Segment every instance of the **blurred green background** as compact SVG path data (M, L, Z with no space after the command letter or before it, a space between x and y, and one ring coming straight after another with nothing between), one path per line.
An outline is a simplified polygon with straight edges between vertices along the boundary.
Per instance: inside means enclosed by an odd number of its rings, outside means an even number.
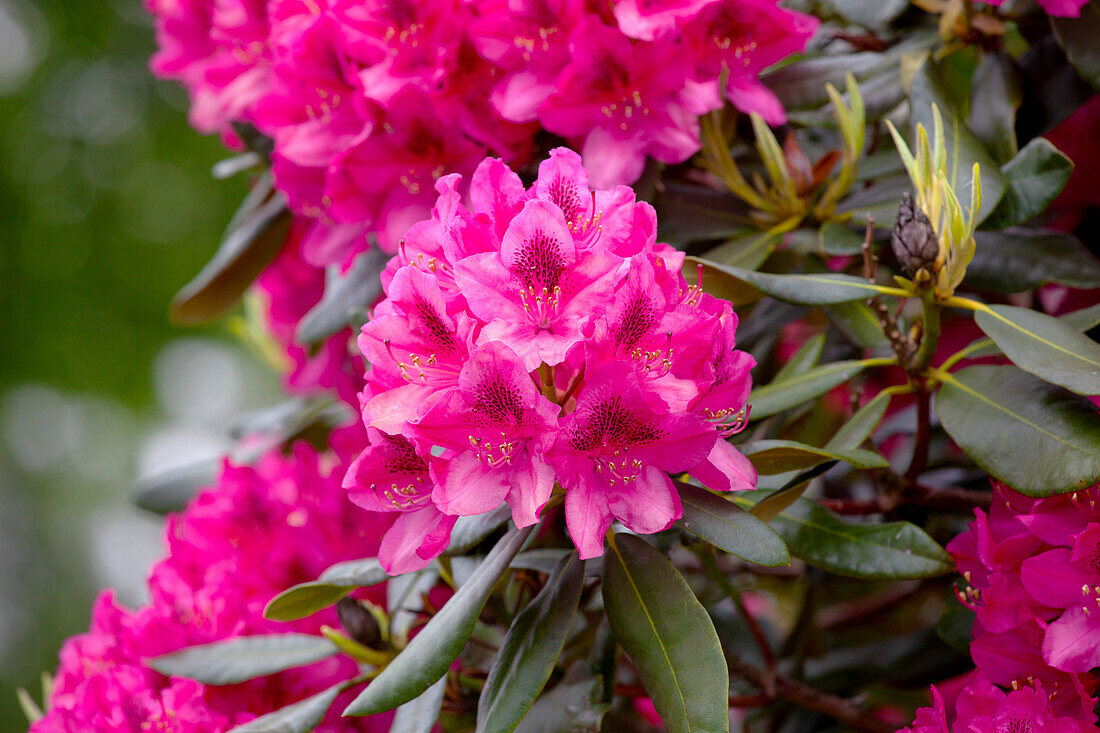
M54 669L62 639L87 628L90 603L99 588L114 587L127 605L141 603L147 566L161 553L161 521L129 505L135 477L213 457L229 446L226 429L234 413L277 399L275 379L231 341L223 324L200 330L173 327L166 316L170 296L208 260L246 185L244 180L213 181L209 168L226 153L217 139L200 137L186 125L186 95L172 83L153 80L146 67L154 46L152 28L138 0L0 0L0 565L0 732L27 730L14 690L24 686L40 699L40 672Z

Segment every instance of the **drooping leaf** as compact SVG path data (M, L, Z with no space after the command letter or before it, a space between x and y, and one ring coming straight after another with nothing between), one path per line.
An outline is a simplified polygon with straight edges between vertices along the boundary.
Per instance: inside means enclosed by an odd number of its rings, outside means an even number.
M857 468L876 468L889 466L889 462L882 456L876 452L855 447L830 450L788 440L765 439L740 445L741 452L753 463L759 474L770 475L809 468L831 460L843 461Z
M478 706L477 731L506 733L513 730L526 715L548 681L560 655L577 609L584 581L584 563L574 552L562 560L541 591L516 617L506 635L497 658L486 680Z
M214 685L234 684L280 671L313 663L338 653L337 647L324 637L307 634L288 633L242 637L186 648L176 652L146 660L147 665L165 675L190 678L205 684Z
M516 733L598 733L601 728L601 722L610 705L599 700L603 684L600 679L590 674L587 662L577 661L562 680L549 692L538 699L516 729Z
M372 304L382 293L380 274L391 256L375 245L371 248L357 256L348 271L341 273L338 268L327 272L323 299L307 313L299 323L295 335L296 342L305 345L316 343L348 326L350 316L355 310L365 308Z
M463 649L494 586L533 529L513 529L496 544L474 574L356 699L345 710L345 715L366 715L392 709L421 695L444 674Z
M780 300L799 305L824 305L865 299L878 294L899 295L900 291L896 288L873 284L862 278L843 274L823 273L778 275L758 272L710 261L712 267L753 286L759 290Z
M975 322L1017 366L1041 378L1085 395L1100 395L1100 345L1075 329L1053 317L1028 309L1005 305L991 305L975 312Z
M776 380L767 385L755 389L750 393L749 402L751 406L750 419L757 419L773 415L817 398L839 385L844 383L869 366L880 363L876 360L851 360L822 365L785 380Z
M269 174L261 177L232 220L215 255L199 274L174 297L170 313L176 322L188 325L199 324L217 317L232 307L257 276L276 256L285 242L291 219L291 215L281 194L274 192Z
M1074 166L1073 162L1045 138L1035 137L1016 156L1002 167L1002 173L1007 183L1005 194L996 208L983 223L985 228L996 229L1020 224L1044 211L1063 189L1068 181Z
M298 702L262 716L231 730L230 733L307 733L314 730L321 722L340 693L351 685L345 682L333 686L323 691Z
M1081 76L1095 87L1100 88L1100 48L1096 42L1100 35L1100 2L1093 0L1081 8L1079 18L1049 16L1055 37L1065 52L1067 57Z
M991 366L977 365L952 373L937 394L936 411L946 432L981 468L1021 493L1037 497L1087 488L1100 478L1100 414L1088 400L1042 380L1012 366Z
M446 689L447 678L446 674L423 693L413 700L403 704L396 710L390 730L405 733L431 733L439 716Z
M826 444L825 449L832 451L855 449L864 443L881 421L889 404L891 395L887 392L881 392L854 413L852 417L842 426Z
M688 484L677 482L683 509L683 516L677 523L688 531L718 548L742 558L747 561L766 566L778 566L789 564L789 552L777 533L763 521L718 495Z
M636 669L659 714L670 730L704 733L729 733L728 706L729 674L719 641L711 620L680 573L664 556L641 539L632 535L618 534L608 546L604 561L603 597L608 620L617 640L633 661Z
M336 603L356 588L373 586L384 581L389 577L375 557L366 559L342 562L327 569L318 580L296 585L274 597L263 610L265 618L281 621L301 619Z
M766 494L762 491L758 492L755 499L748 504L750 513L765 522L770 522L802 496L809 486L810 481L830 470L836 465L838 461L832 460L813 467L799 474L778 489Z
M949 554L920 528L907 522L862 523L839 516L811 500L800 498L777 515L772 525L788 544L791 554L810 564L844 576L869 579L890 579L930 577L954 572L954 564ZM770 492L740 492L734 499L747 508L767 499Z
M1056 283L1075 288L1088 289L1100 287L1100 263L1074 235L1054 230L1023 228L1013 228L1000 231L980 231L975 234L976 248L974 258L968 266L965 282L972 287L1003 293L1023 292L1047 283Z
M453 528L450 543L445 554L450 555L459 555L465 553L474 548L511 518L510 508L504 503L495 509L480 515L463 516L458 518Z

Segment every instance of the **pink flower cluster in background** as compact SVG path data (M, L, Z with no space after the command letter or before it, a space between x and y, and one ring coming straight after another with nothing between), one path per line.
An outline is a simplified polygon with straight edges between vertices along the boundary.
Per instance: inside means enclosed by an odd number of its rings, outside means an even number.
M1097 679L1089 672L1100 665L1100 487L1042 499L1032 500L1002 486L996 486L989 514L977 509L971 527L947 546L967 584L958 598L977 613L970 651L977 667L956 703L958 719L953 728L947 728L944 701L936 691L934 708L921 710L911 732L1015 730L969 722L970 718L997 721L1019 719L1032 722L1032 730L1066 731L1095 730Z
M382 278L386 294L358 339L370 367L361 401L370 444L352 464L345 481L354 501L367 509L400 513L379 551L380 562L395 574L423 567L444 549L457 516L482 514L507 501L517 526L534 525L557 484L564 488L566 525L583 559L602 554L604 537L615 518L640 534L666 530L683 512L669 473L688 472L713 490L754 488L756 475L750 462L722 437L742 425L754 359L734 347L737 318L729 304L688 285L680 272L684 254L656 242L656 213L626 186L593 191L579 155L559 147L540 165L536 182L528 189L500 159L484 159L469 184L471 208L462 205L457 174L440 179L433 217L414 226Z
M200 131L229 133L229 122L248 122L273 139L276 182L295 210L313 222L301 243L302 257L311 265L345 264L366 246L369 231L391 252L409 225L427 216L434 197L433 183L445 173L468 174L490 152L518 165L530 161L540 129L561 136L582 150L595 182L601 187L632 182L641 174L647 155L666 163L682 162L700 149L698 115L722 106L724 96L742 110L760 112L771 124L784 121L779 101L757 80L760 70L803 48L819 21L778 7L775 0L622 0L612 3L569 0L145 0L155 18L159 50L151 64L158 75L179 80L192 94L191 122Z
M174 733L219 733L356 676L359 667L351 658L338 656L304 667L230 686L205 686L191 680L167 677L145 666L142 660L191 646L239 636L293 632L318 633L322 624L340 627L333 608L294 623L269 622L261 615L266 602L292 584L312 580L333 563L375 555L380 535L389 524L388 516L364 512L351 505L340 486L341 468L334 459L299 444L291 457L269 453L253 468L226 465L216 485L199 495L184 513L169 520L166 531L168 555L153 568L149 581L150 602L133 612L120 607L108 591L95 604L90 630L65 642L46 716L31 726L31 733L141 733L152 730ZM340 718L338 705L318 730L378 733L389 730L389 716ZM378 588L368 591L366 597L381 602Z

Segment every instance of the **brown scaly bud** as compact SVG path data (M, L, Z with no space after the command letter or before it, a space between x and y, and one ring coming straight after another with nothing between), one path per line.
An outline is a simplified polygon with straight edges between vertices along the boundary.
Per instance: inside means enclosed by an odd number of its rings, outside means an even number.
M913 278L922 268L930 274L939 254L939 242L931 222L922 210L915 205L908 192L903 193L896 224L891 236L892 249L905 274Z
M336 604L337 614L343 627L351 638L369 648L380 649L384 647L380 628L378 622L370 611L359 601L349 598L343 598Z

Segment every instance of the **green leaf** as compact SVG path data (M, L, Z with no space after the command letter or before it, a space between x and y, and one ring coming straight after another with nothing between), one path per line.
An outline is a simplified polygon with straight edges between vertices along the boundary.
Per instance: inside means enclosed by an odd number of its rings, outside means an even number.
M1001 231L980 231L975 233L976 249L974 257L968 266L965 281L970 287L1002 293L1022 292L1052 282L1075 288L1088 289L1100 287L1100 263L1074 235L1054 230L1014 228Z
M510 567L514 569L526 569L544 573L548 575L552 574L562 559L570 553L565 548L538 548L520 553L512 562Z
M878 294L901 295L902 290L870 283L862 278L841 274L794 274L780 275L757 272L710 261L712 267L748 284L769 295L783 301L799 305L825 305L865 299Z
M242 637L186 648L176 652L146 660L149 667L168 676L186 677L210 685L229 685L292 668L306 665L337 654L337 649L327 638L308 634L288 633Z
M1020 368L1041 378L1085 395L1100 395L1100 345L1083 334L1055 318L1032 310L1006 305L990 305L978 310L975 315L976 324L994 341L1004 354Z
M321 723L334 701L342 692L350 687L352 683L344 682L333 686L321 692L290 705L255 719L241 726L232 729L229 733L306 733L313 730Z
M1100 46L1096 43L1100 35L1100 2L1093 0L1081 8L1080 18L1062 17L1050 17L1055 37L1065 52L1070 62L1077 70L1080 76L1096 87L1100 88Z
M515 733L598 733L601 728L601 722L610 705L599 700L604 685L600 679L591 675L587 662L577 661L567 672L565 678L550 691L539 698L517 728Z
M753 390L748 398L751 406L750 418L754 420L773 415L817 398L839 385L844 383L869 366L880 364L881 360L867 359L837 362L820 366L786 380L776 380L765 386Z
M781 381L805 373L816 365L822 353L826 337L823 333L818 333L808 339L798 350L777 372L775 376L775 381Z
M609 543L604 559L603 597L608 620L617 640L633 661L636 669L659 714L670 731L729 733L728 705L729 674L717 634L709 617L678 570L659 552L638 537L618 533Z
M779 566L789 564L789 552L777 533L763 521L718 495L688 484L677 482L683 509L683 516L677 523L688 531L716 547L750 562L765 566Z
M952 591L946 601L943 610L935 628L936 634L947 644L961 653L968 654L976 615L974 611L962 605Z
M457 555L464 554L478 545L510 519L511 515L509 506L502 504L495 509L480 515L463 516L458 518L452 531L450 544L445 554L450 555Z
M344 715L366 715L390 710L419 696L444 675L464 647L496 582L520 549L534 527L513 529L499 541L471 577L393 660L345 710Z
M505 733L514 729L524 717L547 683L559 657L576 613L584 581L584 563L574 552L562 560L539 594L516 616L503 641L497 658L486 680L478 706L477 731Z
M390 727L390 731L399 731L403 733L431 733L439 716L446 689L447 678L445 674L423 693L416 698L398 707Z
M881 324L870 308L863 302L855 301L822 307L823 311L836 328L841 331L850 342L859 347L870 349L885 345L888 341L883 333Z
M368 307L382 294L380 274L391 256L375 244L370 249L356 257L350 269L341 274L339 267L332 268L327 272L323 298L300 321L295 333L295 342L306 345L316 343L336 333L349 325L349 318L356 310Z
M923 578L954 572L954 564L949 555L920 528L907 522L860 523L841 517L810 500L800 498L776 517L772 525L788 544L791 554L814 566L845 576L867 579ZM747 507L767 499L770 492L739 492L734 500Z
M768 232L753 232L742 236L733 238L706 253L707 259L738 267L754 270L764 263L770 255L783 241L783 234Z
M871 51L851 54L829 55L793 62L762 75L762 80L777 96L788 111L803 109L816 109L828 103L829 99L825 89L827 83L839 88L844 85L846 74L850 73L860 80L891 65L891 60L882 55Z
M266 175L260 178L233 218L215 255L199 274L174 297L171 308L171 316L176 322L187 325L200 324L215 318L230 309L265 267L273 261L285 242L292 217L281 194L274 192L270 176Z
M877 468L889 466L889 462L878 453L856 447L832 450L808 445L794 441L770 439L750 442L740 446L740 450L753 464L760 474L771 475L809 468L830 460L841 460L857 468Z
M1037 137L1030 141L1017 156L1004 165L1001 170L1007 182L1006 192L997 207L983 223L984 228L997 229L1020 224L1043 212L1063 189L1068 181L1074 166L1073 162L1045 138Z
M1015 130L1016 113L1022 102L1020 75L1011 58L1005 52L985 51L981 56L973 73L969 111L969 128L999 163L1011 161L1018 153L1018 145Z
M1088 400L1028 374L1012 366L991 366L977 365L952 373L937 394L936 411L946 432L979 466L1014 489L1029 496L1038 497L1084 489L1100 480L1100 415Z
M847 225L831 221L826 221L819 230L819 245L826 254L836 256L844 256L861 254L864 241L864 236L855 232Z
M841 16L857 24L873 30L884 30L909 7L908 0L829 0Z
M1100 303L1092 306L1059 316L1059 320L1071 327L1083 332L1091 330L1100 324ZM1000 351L991 338L985 337L975 340L951 357L957 361L964 358L971 359L999 355Z
M825 449L832 451L856 449L866 441L882 419L890 402L891 394L885 391L880 393L858 410L851 417L826 444Z
M138 481L131 501L143 510L162 515L184 509L203 486L209 486L215 482L219 468L219 462L215 460L203 460L193 464L151 475Z
M273 598L264 609L264 617L272 620L287 621L304 618L339 601L356 588L372 586L385 581L388 577L376 557L339 563L326 570L317 581L307 582L291 587Z
M751 515L769 523L801 497L808 487L811 480L823 474L835 466L837 461L833 460L820 464L798 475L789 481L780 488L766 495L762 491L749 503Z
M717 298L728 301L734 306L750 304L765 296L762 292L748 283L720 270L712 263L704 259L687 256L681 271L689 284L698 284L703 291Z

